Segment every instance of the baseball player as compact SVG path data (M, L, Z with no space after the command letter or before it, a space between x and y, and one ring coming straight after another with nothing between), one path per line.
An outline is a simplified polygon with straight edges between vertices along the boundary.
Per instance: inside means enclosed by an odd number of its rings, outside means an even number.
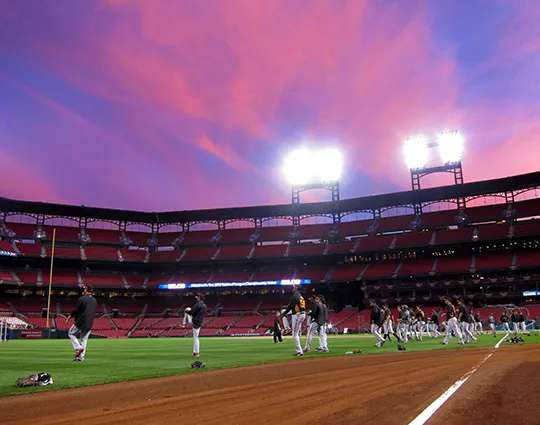
M423 339L423 333L424 321L425 315L421 307L422 306L417 305L415 308L416 330L417 328L417 339L420 341L424 340Z
M329 352L328 345L327 335L328 327L328 310L324 296L320 295L319 297L319 301L321 305L321 309L323 310L323 319L324 323L319 326L319 334L320 346L318 347L318 351Z
M474 316L474 317L476 324L476 330L478 334L484 334L484 333L481 316L479 311L477 311Z
M431 332L433 333L433 337L435 338L439 338L440 336L439 330L440 324L440 318L438 309L434 309L432 312L431 319Z
M491 330L494 338L496 338L496 328L495 319L492 313L489 313L488 318L488 323Z
M525 316L524 315L522 310L519 310L518 315L518 320L519 326L521 333L525 334L527 333Z
M182 326L185 327L186 321L192 325L193 339L193 357L199 357L200 353L199 334L207 311L207 307L204 301L204 296L200 294L195 295L196 301L195 305L191 308L186 308L185 313L184 320Z
M499 321L502 326L504 331L508 333L510 333L509 320L509 318L506 311L503 311L503 312L500 317Z
M512 326L514 335L517 335L519 331L519 327L518 314L516 309L513 309L512 311L511 318Z
M291 328L292 318L292 311L289 311L287 315L285 314L286 310L286 307L282 309L281 314L283 323L283 327L282 334L283 336L287 335L292 332Z
M290 303L286 309L283 315L285 316L289 311L293 311L292 322L292 332L296 350L294 356L303 356L303 352L300 339L300 334L302 330L302 325L305 320L306 316L305 308L306 304L304 299L295 285L293 285L293 294Z
M452 304L449 298L445 298L444 302L446 306L446 331L444 341L441 341L440 344L447 345L453 332L459 340L459 344L462 345L464 344L463 340L463 336L458 324L458 320L456 314L456 309Z
M96 299L92 296L93 286L89 284L85 284L83 287L83 294L78 300L70 315L66 319L66 324L69 322L70 318L74 318L74 323L70 328L68 334L75 352L74 361L83 362L85 357L88 338L89 338L93 324L96 312L97 303ZM80 342L76 337L77 332L80 332Z
M389 343L391 340L390 334L392 334L397 337L393 329L393 318L390 310L388 304L384 303L382 307L383 309L384 319L383 328L384 340L388 339Z
M326 334L327 312L325 318L325 311L327 311L324 305L323 305L321 301L321 297L317 296L315 299L311 312L310 311L311 323L308 332L306 344L303 352L309 352L312 339L314 334L317 332L319 333L319 351L323 351L327 352L328 350L326 342Z
M276 311L274 319L274 323L273 334L274 343L277 343L279 339L279 343L283 343L281 328L280 317L280 311Z
M473 334L471 330L471 319L470 314L467 309L462 299L458 300L458 321L461 327L461 331L464 337L464 341L467 345L471 340L476 343L476 339Z
M374 300L370 300L369 305L371 309L370 324L371 322L371 333L375 336L376 340L376 347L381 348L385 341L380 332L384 321L384 311L376 304Z

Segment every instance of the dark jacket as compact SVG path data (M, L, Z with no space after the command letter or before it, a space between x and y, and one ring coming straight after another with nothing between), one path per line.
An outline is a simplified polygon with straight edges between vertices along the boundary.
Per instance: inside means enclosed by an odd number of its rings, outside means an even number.
M207 307L204 303L203 301L198 301L192 308L191 312L192 318L192 327L195 328L201 328L207 311Z
M80 330L83 335L91 331L96 313L97 303L96 299L90 295L82 295L78 300L75 306L72 311L70 316L75 319L75 326Z
M305 312L305 301L304 299L299 292L295 292L292 297L290 303L287 307L283 313L283 315L286 315L289 311L293 311L293 313Z
M459 304L458 311L459 317L458 317L460 322L465 322L469 323L470 319L469 317L469 313L466 308L462 303L460 306Z
M432 323L436 325L440 325L440 320L439 315L437 311L433 311L431 317Z
M448 304L446 307L446 319L448 320L456 316L456 312L455 308L452 304Z
M371 310L370 323L381 327L384 321L384 313L379 306L375 305L371 308Z
M321 303L315 302L313 305L312 309L311 314L310 314L313 320L320 326L325 324L326 323L325 316L325 308Z

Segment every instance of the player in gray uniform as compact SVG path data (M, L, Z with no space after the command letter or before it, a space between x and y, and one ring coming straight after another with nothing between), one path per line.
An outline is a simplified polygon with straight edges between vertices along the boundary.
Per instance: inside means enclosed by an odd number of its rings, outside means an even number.
M496 324L495 319L492 313L489 313L488 318L488 323L491 330L494 338L496 338Z
M440 319L439 312L436 308L432 311L431 320L431 331L433 334L434 338L439 338L440 336L439 330L440 324Z

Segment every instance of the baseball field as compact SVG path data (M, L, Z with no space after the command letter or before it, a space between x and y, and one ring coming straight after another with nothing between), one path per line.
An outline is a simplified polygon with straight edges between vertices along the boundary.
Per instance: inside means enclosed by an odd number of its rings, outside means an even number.
M177 424L197 416L199 423L239 424L248 423L356 423L374 421L387 424L408 424L458 379L485 361L456 394L427 423L461 424L466 416L471 424L488 420L478 412L491 415L500 424L508 406L513 411L510 423L516 423L516 411L523 415L521 423L539 423L534 413L534 422L527 422L527 409L518 409L519 403L531 403L540 393L540 336L535 332L521 344L502 343L498 350L493 347L503 336L482 335L474 345L458 346L455 339L447 346L439 345L440 340L409 341L406 352L397 351L395 342L388 343L381 349L375 348L372 336L335 336L329 338L330 354L314 350L301 358L293 358L294 346L289 336L283 344L274 344L270 338L201 338L201 360L208 366L203 370L191 369L192 339L90 339L84 363L72 362L73 351L68 340L11 341L0 345L0 424L31 423L49 424L74 423L105 424L128 420L132 423ZM39 372L49 372L55 384L45 387L15 388L16 378ZM349 355L345 352L360 349L362 354ZM517 402L514 398L528 393ZM313 348L319 343L315 337ZM526 391L519 390L524 384Z

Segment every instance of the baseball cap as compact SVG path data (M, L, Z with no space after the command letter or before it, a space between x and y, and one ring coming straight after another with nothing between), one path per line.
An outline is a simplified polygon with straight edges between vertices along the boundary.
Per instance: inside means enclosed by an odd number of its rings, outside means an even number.
M94 289L93 285L91 284L84 284L84 286L88 292L92 292Z

